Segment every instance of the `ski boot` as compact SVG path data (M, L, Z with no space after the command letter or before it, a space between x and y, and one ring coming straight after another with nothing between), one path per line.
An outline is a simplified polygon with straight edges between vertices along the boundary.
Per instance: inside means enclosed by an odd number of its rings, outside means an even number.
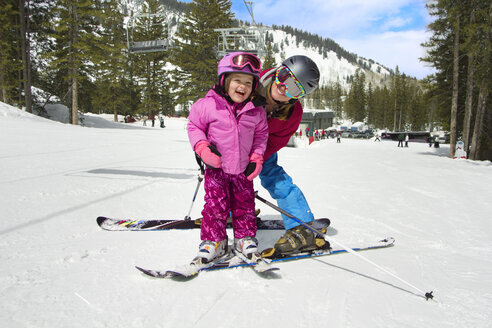
M192 263L199 264L205 264L215 260L224 256L227 254L228 247L227 245L228 243L227 238L223 240L216 242L208 240L202 241L199 247L199 251L197 255L193 260Z
M330 248L329 243L323 238L301 224L286 231L286 233L275 243L274 248L265 249L262 253L262 257L269 258L279 258L291 255L295 253L313 251L319 249L326 249ZM327 228L322 228L320 231L325 234ZM306 224L310 226L310 223Z
M256 238L252 237L245 237L240 239L236 238L234 240L234 248L236 252L236 253L240 253L245 257L251 260L254 256L258 257L259 256L258 251L258 242Z
M237 257L253 267L253 268L257 273L261 273L278 270L278 268L270 266L269 261L267 261L262 257L258 251L258 242L256 238L252 237L245 237L240 239L235 238L234 243L234 251Z

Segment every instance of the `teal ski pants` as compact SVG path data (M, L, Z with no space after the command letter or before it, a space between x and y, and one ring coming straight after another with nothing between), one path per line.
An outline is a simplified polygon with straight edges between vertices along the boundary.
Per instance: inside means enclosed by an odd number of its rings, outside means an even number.
M292 179L277 162L278 161L278 157L277 153L274 153L264 162L262 170L259 176L261 181L261 185L269 192L272 198L276 200L279 207L302 221L307 223L313 221L314 217L305 198L305 197L299 187L293 183ZM299 223L283 214L282 215L286 231L287 230L299 225Z

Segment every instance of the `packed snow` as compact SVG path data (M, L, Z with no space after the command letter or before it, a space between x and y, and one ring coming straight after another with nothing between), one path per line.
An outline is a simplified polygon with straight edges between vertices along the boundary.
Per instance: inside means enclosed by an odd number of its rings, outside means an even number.
M397 243L391 248L367 251L360 254L422 291L434 291L435 300L426 300L419 291L353 255L346 254L280 263L280 272L262 277L248 267L204 273L189 281L149 278L135 269L135 265L153 269L166 269L185 264L195 256L199 242L199 230L144 232L109 232L97 227L96 217L100 215L121 218L185 218L197 184L197 165L187 139L186 119L166 118L166 128L142 126L142 122L127 124L110 122L112 116L86 115L83 126L74 126L36 117L0 102L0 205L2 216L0 234L0 326L5 327L350 327L492 327L492 243L491 232L492 166L488 161L453 160L449 158L449 145L431 149L425 143L410 143L409 148L397 148L396 142L343 139L338 145L334 139L318 141L304 148L284 148L279 153L279 161L304 192L316 217L330 217L329 237L346 245L357 245L393 236ZM271 247L283 231L259 231L260 248ZM280 214L258 201L262 219L278 219ZM203 202L203 186L192 209L192 218L199 217ZM255 181L258 193L272 202L267 192Z

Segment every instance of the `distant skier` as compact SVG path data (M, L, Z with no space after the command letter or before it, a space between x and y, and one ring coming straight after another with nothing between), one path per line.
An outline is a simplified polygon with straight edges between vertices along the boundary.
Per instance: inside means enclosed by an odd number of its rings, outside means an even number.
M188 134L191 145L195 152L207 166L205 170L205 203L202 214L200 250L191 264L202 265L226 254L228 247L228 239L226 231L227 219L231 213L234 232L234 249L250 259L257 254L258 241L255 237L257 229L255 210L255 198L252 180L261 172L268 135L268 125L264 109L250 102L251 94L258 84L262 61L255 55L243 52L234 52L226 55L219 61L218 68L219 83L209 90L205 97L193 104L190 110L188 128Z
M398 143L397 147L403 147L404 136L401 132L398 136Z
M152 112L149 118L152 122L152 127L156 126L155 125L155 116Z

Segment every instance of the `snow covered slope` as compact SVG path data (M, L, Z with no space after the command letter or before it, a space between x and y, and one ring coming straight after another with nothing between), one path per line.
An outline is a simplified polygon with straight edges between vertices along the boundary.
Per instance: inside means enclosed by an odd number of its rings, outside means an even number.
M492 316L492 245L491 232L492 163L449 159L447 146L436 150L425 145L410 143L409 148L397 148L396 143L367 140L323 140L305 148L285 148L279 152L279 161L305 193L315 215L332 219L331 237L345 244L376 240L388 236L396 237L396 247L362 253L368 258L425 291L433 290L437 301L427 301L392 277L349 254L279 264L279 275L265 279L247 268L205 273L190 281L157 280L142 276L133 265L164 269L185 263L197 253L199 230L152 232L110 232L101 230L94 221L98 215L138 218L183 218L187 213L196 185L197 167L187 139L184 119L166 119L166 129L146 127L109 122L112 128L94 123L91 127L71 126L32 116L0 102L0 326L5 327L223 327L396 327L490 327ZM257 234L262 248L270 247L282 232L264 231ZM264 219L280 217L273 210L259 203ZM203 203L203 193L201 189L191 217L198 217ZM256 180L256 188L262 196L271 200Z

